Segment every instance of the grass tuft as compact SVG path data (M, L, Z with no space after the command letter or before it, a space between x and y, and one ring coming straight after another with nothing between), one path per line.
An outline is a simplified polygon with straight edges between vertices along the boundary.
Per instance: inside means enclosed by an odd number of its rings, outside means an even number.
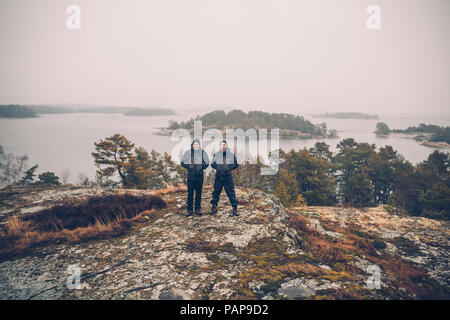
M0 258L4 259L12 255L16 255L36 246L56 242L77 242L84 240L97 238L108 235L118 235L129 229L133 223L147 220L157 216L158 210L166 207L166 202L158 195L143 195L118 194L103 196L94 196L73 204L67 203L37 212L23 218L14 217L9 219L5 225L0 235Z

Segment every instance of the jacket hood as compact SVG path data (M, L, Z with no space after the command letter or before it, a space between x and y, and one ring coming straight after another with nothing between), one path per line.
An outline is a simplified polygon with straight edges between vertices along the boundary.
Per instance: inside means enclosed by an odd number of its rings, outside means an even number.
M197 142L201 148L201 144L199 139L197 138L196 138L192 141L191 146L192 148L193 146L193 144Z

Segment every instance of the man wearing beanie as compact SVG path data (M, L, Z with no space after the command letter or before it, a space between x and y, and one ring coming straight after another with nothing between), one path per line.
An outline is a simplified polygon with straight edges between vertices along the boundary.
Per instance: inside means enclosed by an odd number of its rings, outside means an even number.
M201 202L202 188L204 177L203 170L209 166L209 158L207 154L204 150L200 148L200 140L196 138L192 142L190 150L185 152L182 158L181 165L188 170L187 179L188 194L187 199L187 211L186 216L191 216L193 213L194 191L195 193L195 213L200 216L202 215L201 208Z
M216 169L216 172L214 186L211 203L212 207L210 213L211 214L217 213L217 207L222 189L224 188L233 209L230 216L240 216L237 212L237 204L238 204L235 193L233 179L231 171L237 168L238 166L237 160L234 154L228 148L226 140L221 141L221 150L220 150L214 154L211 163L212 168Z

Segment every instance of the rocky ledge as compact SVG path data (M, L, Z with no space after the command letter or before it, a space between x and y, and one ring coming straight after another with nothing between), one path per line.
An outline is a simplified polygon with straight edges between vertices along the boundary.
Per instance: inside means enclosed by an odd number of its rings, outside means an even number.
M448 261L449 237L448 223L429 219L393 215L383 207L362 210L334 207L313 207L286 209L274 198L259 191L237 189L240 217L229 217L231 209L223 194L217 215L184 217L186 192L180 191L162 195L168 206L158 212L158 218L137 223L127 232L118 236L75 243L53 243L35 248L30 252L0 262L0 299L287 299L405 299L450 298ZM62 202L94 195L117 193L150 194L150 191L126 190L109 190L98 188L59 187L59 188L24 189L0 193L0 221L4 222L12 215L28 215ZM80 286L70 290L67 283L75 267L80 269ZM204 189L203 209L209 208L211 190Z

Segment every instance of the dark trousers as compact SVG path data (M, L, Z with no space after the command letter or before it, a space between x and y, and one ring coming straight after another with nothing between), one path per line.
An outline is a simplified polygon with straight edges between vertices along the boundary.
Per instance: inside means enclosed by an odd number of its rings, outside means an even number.
M233 207L237 207L238 204L234 188L234 184L232 176L231 175L227 175L219 177L216 176L214 184L214 191L213 189L211 204L213 205L217 205L223 188L224 188L227 195L229 199L230 203Z
M188 191L187 206L187 210L191 210L193 209L193 205L194 191L195 193L195 209L197 210L201 209L201 200L202 192L203 178L199 179L188 179L187 181Z

